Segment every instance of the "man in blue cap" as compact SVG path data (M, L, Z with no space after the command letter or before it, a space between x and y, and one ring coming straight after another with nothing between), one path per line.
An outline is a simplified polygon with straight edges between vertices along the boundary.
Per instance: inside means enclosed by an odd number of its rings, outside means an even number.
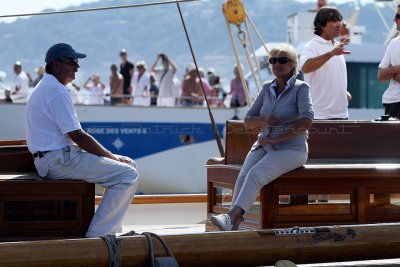
M137 188L138 176L136 165L132 159L115 155L106 149L91 136L82 129L66 85L75 79L75 74L79 68L78 59L87 57L86 55L75 51L70 45L63 43L58 43L48 49L45 59L46 64L45 68L46 72L29 99L26 108L26 136L28 147L33 156L35 166L40 176L52 179L59 179L82 180L93 183L97 183L106 188L102 201L93 218L86 234L87 237L96 237L114 233L122 232L122 221L131 202Z

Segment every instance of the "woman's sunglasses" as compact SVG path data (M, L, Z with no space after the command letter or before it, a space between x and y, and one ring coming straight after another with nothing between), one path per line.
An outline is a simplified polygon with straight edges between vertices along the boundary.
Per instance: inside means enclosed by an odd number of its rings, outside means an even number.
M399 20L400 18L400 14L396 13L395 18L397 20Z
M269 59L269 63L272 64L276 64L277 62L281 64L285 64L291 61L290 60L290 59L286 57L270 57Z

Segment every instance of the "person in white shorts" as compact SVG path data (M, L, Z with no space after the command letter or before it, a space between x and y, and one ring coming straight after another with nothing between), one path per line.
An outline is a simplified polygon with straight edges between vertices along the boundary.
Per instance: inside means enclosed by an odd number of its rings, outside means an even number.
M81 180L102 185L106 189L101 202L90 224L86 237L95 237L122 232L122 220L128 209L137 188L139 175L133 160L129 158L115 155L106 149L91 136L82 129L68 89L66 85L75 79L75 73L79 70L78 58L83 58L87 55L75 51L69 44L58 43L48 49L45 59L46 64L45 68L46 72L29 99L26 108L26 137L28 147L33 156L35 166L40 176L51 179L60 179Z

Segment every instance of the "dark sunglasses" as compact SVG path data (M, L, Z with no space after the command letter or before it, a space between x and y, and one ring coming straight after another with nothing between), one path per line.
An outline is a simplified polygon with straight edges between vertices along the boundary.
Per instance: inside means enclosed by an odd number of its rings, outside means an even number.
M64 58L66 59L58 60L58 61L66 63L69 65L75 66L78 65L78 59L76 58Z
M400 18L400 14L396 13L395 18L397 20L399 20Z
M270 57L269 59L269 63L272 64L276 64L277 62L281 64L285 64L291 61L290 60L290 59L286 57Z

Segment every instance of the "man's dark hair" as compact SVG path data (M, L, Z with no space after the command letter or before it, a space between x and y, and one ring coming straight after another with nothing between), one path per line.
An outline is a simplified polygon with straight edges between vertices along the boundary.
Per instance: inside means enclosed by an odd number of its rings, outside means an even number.
M50 63L46 63L45 68L45 72L49 74L52 74L53 76L52 62L48 62Z
M321 35L323 30L322 28L326 26L328 22L332 21L336 22L337 21L342 21L342 16L339 11L336 8L332 7L324 7L320 8L315 17L314 22L314 32L315 34L320 36Z

